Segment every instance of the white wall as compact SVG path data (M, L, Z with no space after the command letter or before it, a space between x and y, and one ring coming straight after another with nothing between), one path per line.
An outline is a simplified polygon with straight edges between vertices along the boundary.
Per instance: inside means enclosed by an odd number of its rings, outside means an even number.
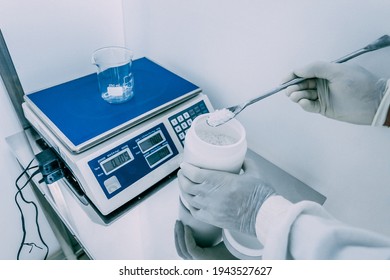
M20 79L25 92L32 92L95 71L90 61L91 54L94 49L109 45L124 45L122 6L122 0L112 0L108 1L100 0L72 0L64 1L42 0L27 1L17 0L0 0L0 27L7 44ZM15 259L22 236L20 215L14 201L15 188L14 181L21 172L6 143L4 138L21 130L18 122L2 82L0 88L0 115L1 119L0 132L0 173L2 192L0 199L0 222L1 226L0 237L0 259ZM58 249L58 244L40 210L42 235L53 254ZM31 254L21 256L25 258L38 259L43 258L44 254L34 250ZM31 226L27 231L32 231ZM31 194L27 189L26 193Z
M363 1L341 0L326 1L298 0L294 1L278 0L244 0L240 1L226 0L124 0L126 45L135 50L136 56L147 56L197 84L208 94L216 108L232 105L239 103L277 85L291 70L316 60L330 61L364 46L384 34L390 34L390 2L386 0ZM337 217L352 224L390 234L390 224L388 218L390 168L390 130L358 126L336 122L317 115L307 113L291 102L281 93L248 108L238 117L246 127L251 148L301 180L328 196L325 206ZM354 60L382 76L390 77L390 48Z

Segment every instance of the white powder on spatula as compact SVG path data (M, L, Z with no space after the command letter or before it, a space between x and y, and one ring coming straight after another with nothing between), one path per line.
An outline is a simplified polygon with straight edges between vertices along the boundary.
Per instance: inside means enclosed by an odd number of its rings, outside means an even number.
M207 120L207 122L210 126L214 127L222 124L228 121L233 118L234 118L234 113L229 110L225 108L223 109L217 110L210 114Z

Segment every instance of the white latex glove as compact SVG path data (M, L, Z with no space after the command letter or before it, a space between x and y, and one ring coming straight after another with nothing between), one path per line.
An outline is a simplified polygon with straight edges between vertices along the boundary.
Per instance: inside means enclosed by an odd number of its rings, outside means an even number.
M182 163L178 175L179 184L182 196L186 201L189 206L189 209L194 218L221 228L239 231L256 237L255 224L257 214L262 204L267 198L275 193L274 189L266 185L259 177L259 171L252 160L246 159L243 166L244 172L239 175L231 173L219 171L203 169L199 168L187 163Z
M191 228L180 221L176 221L174 232L175 234L175 244L177 252L180 257L184 259L195 260L223 260L236 259L228 250L225 245L222 241L216 245L211 247L205 248L199 247L196 243L194 237L193 237Z
M291 86L286 89L286 93L292 101L296 102L305 110L309 112L319 113L330 118L355 124L367 125L372 123L374 117L385 91L386 85L386 81L377 77L366 69L356 65L342 64L323 62L315 62L301 69L294 71L285 81L298 77L310 79L297 85Z

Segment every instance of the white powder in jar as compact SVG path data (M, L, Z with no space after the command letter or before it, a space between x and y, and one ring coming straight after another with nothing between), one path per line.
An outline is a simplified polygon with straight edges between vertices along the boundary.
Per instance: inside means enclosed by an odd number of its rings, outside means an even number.
M237 138L236 140L234 137L219 133L214 133L209 131L205 131L201 130L202 131L197 131L197 134L199 138L208 143L214 145L218 146L231 145L237 142Z
M210 114L207 120L208 125L215 127L225 123L226 122L233 118L234 118L234 113L229 110L225 108L223 109L214 111L214 112Z

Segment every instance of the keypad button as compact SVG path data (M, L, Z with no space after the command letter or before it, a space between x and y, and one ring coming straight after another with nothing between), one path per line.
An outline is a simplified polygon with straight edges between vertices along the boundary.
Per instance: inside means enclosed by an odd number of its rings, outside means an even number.
M117 190L121 187L121 185L119 181L116 176L111 176L103 182L106 189L110 194Z
M171 120L171 124L174 126L176 126L178 123L177 118L176 120L175 118Z
M178 136L180 140L184 140L185 136L185 134L186 133L182 132L178 134Z

